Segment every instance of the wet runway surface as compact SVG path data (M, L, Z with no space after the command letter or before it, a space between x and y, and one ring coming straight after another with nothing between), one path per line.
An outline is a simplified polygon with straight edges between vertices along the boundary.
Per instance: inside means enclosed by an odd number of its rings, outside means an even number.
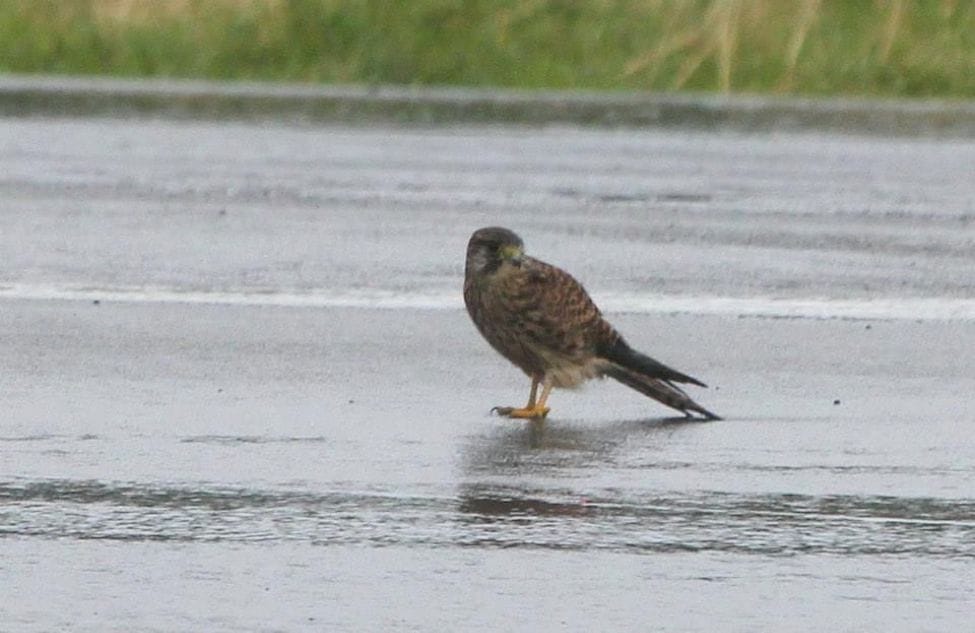
M975 363L974 279L975 147L973 143L802 135L750 136L523 128L375 129L10 119L0 124L0 342L0 537L1 628L146 631L397 630L958 630L967 624L975 598ZM578 392L555 392L544 426L490 417L490 406L522 403L529 384L479 338L460 305L463 248L472 228L505 224L521 232L531 253L568 268L585 283L634 346L711 384L692 396L728 419L713 423L688 422L616 383L595 382Z

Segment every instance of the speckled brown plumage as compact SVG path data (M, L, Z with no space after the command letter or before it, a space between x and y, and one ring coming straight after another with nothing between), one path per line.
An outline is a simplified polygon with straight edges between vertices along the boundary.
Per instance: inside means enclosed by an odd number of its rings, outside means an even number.
M544 405L552 387L572 388L591 378L609 376L685 414L694 411L712 420L718 417L698 405L673 383L682 382L704 386L700 381L672 369L630 348L620 334L606 321L581 284L565 271L524 254L522 240L510 230L499 227L489 227L475 231L468 244L465 275L464 296L468 311L477 328L492 347L532 378L532 390L528 406L522 408L498 407L500 412L517 417L543 417L548 410ZM535 392L538 384L543 385L542 398L536 402Z

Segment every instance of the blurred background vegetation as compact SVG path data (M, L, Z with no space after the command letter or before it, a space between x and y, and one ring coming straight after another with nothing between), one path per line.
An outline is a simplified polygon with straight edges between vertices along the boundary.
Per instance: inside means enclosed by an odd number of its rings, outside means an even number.
M235 79L338 83L483 86L671 91L680 90L790 94L955 97L975 97L975 2L966 0L245 0L0 0L0 72Z

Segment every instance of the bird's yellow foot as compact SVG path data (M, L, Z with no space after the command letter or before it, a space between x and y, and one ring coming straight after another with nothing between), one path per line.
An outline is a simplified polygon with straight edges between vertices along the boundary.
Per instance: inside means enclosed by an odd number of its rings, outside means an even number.
M496 407L492 408L492 412L496 412L500 415L512 418L525 419L540 419L545 418L550 409L549 407L540 406L518 408L512 407Z

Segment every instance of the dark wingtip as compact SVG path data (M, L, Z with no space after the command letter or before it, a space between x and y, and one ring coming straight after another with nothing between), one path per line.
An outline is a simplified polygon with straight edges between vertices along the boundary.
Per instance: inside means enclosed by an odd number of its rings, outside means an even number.
M641 373L647 377L686 384L692 384L706 388L706 384L695 378L674 369L630 347L622 337L617 337L609 344L601 346L598 351L599 355L628 369Z

